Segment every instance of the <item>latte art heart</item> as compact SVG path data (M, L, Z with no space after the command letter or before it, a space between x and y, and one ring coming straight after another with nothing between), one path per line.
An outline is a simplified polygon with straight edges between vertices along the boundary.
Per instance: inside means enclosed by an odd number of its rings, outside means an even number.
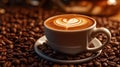
M63 19L63 23L64 22L68 24L72 24L77 23L79 22L80 24L79 20L75 18L72 18L68 20L67 19Z
M54 22L54 24L59 26L67 28L74 27L81 26L87 23L87 21L81 18L72 18L68 19L64 18L57 18Z

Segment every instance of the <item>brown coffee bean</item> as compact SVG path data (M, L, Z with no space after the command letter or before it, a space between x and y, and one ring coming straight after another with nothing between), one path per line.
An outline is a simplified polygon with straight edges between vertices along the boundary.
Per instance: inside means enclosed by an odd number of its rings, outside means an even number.
M2 40L1 42L4 47L6 45L5 41Z
M39 32L40 31L39 27L36 27L32 30L35 32Z
M117 48L115 47L112 48L114 49L112 50L117 51Z
M0 44L0 47L2 47L2 44Z
M11 44L9 45L12 50L14 47L14 46L15 45Z
M110 55L113 56L115 55L115 52L111 52Z
M101 67L101 63L97 61L93 62L96 64L94 65Z
M91 53L86 53L86 56L89 57L93 54Z
M111 56L107 59L112 60L116 58L116 56Z
M80 58L83 59L86 57L84 55L80 55Z
M37 62L33 62L31 66L33 67L37 67ZM45 66L47 67L47 65Z
M0 64L4 65L3 64L7 61L4 61L0 60Z
M75 67L75 65L73 64L71 64L67 67Z
M78 67L83 67L80 65L78 65Z
M117 38L118 42L120 42L120 36L115 37Z
M22 58L21 57L20 62L27 63L28 60L26 58Z
M119 63L118 65L115 66L120 67Z
M107 58L102 58L99 60L103 62L107 61Z
M60 65L56 64L55 64L51 67L60 67Z
M4 36L7 32L8 31L2 31L2 33Z
M35 34L35 32L31 31L29 33L34 36Z
M11 67L12 64L10 64L12 63L8 61L4 63L3 67Z
M2 56L1 59L2 60L6 60L8 58L6 56Z
M5 14L6 10L2 8L0 8L0 14Z
M105 62L103 62L103 66L107 67L109 65Z
M14 28L11 30L15 33L18 31L16 30L18 29Z
M116 62L110 61L107 63L111 66L116 66Z
M29 38L29 39L31 42L35 42L35 39L32 37Z
M94 66L94 63L92 62L90 62L89 61L88 66Z
M30 24L31 27L34 27L35 25L35 21L33 20Z
M87 64L85 63L82 64L83 67L87 67Z
M8 39L4 37L3 36L3 40L8 44L13 44L11 43L13 42Z
M26 65L22 63L21 65L20 63L20 67L26 67L28 65Z
M120 61L120 58L116 58L112 60L115 62Z
M2 55L6 56L7 54L6 50L5 52L1 52L1 56Z
M63 64L65 65L55 63L53 62L48 62L47 60L43 60L43 58L39 57L35 52L33 46L34 48L34 43L35 43L37 39L44 35L44 28L43 24L44 20L49 17L55 15L65 13L59 11L54 8L50 10L37 7L22 7L20 6L18 10L18 7L8 7L4 9L6 9L5 14L0 16L0 38L0 65L4 66L15 67L71 67L91 67L95 66L96 67L115 67L113 66L119 67L120 63L120 42L120 25L119 21L114 21L106 17L98 17L94 16L97 22L97 27L104 27L109 29L112 35L112 37L110 43L107 44L102 51L101 55L94 60L92 60L89 62L87 62L79 64ZM41 45L39 49L43 51L46 55L48 55L57 59L67 59L65 60L74 59L82 59L93 55L93 53L83 53L73 56L66 55L56 52L53 50L47 45ZM101 35L98 35L98 38L103 44L106 39L106 37L107 36L99 34ZM13 61L14 59L14 63Z
M27 59L29 63L31 63L35 60L31 57L30 57Z
M15 59L11 62L15 64L20 64L20 60L19 59Z

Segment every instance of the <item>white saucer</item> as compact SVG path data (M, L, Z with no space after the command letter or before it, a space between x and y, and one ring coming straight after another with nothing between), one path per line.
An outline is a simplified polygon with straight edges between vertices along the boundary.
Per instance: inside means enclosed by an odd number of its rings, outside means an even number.
M95 53L91 56L87 58L83 59L71 60L62 60L50 57L45 54L43 54L45 53L38 49L39 44L40 45L45 45L42 43L46 43L47 41L46 36L43 36L37 40L34 46L34 49L37 54L41 57L49 61L51 61L57 63L81 63L89 61L99 56L100 55L102 50L100 50ZM96 48L96 44L98 47L98 45L102 45L102 43L96 38L94 38L91 42Z

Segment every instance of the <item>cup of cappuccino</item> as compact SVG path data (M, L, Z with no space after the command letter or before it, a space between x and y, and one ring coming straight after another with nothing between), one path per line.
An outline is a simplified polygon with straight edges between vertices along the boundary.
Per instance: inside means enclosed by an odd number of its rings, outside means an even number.
M84 15L76 14L62 14L64 15L59 15L51 17L46 20L45 20L44 24L44 28L46 39L47 37L48 42L47 42L50 47L55 50L63 53L68 54L74 55L82 52L92 51L93 52L97 52L97 51L102 49L110 40L111 36L111 34L108 29L101 27L103 28L96 28L96 23L95 19L92 18ZM98 33L102 33L106 35L107 36L105 44L103 44L103 45L91 48L88 47L90 43L95 37Z

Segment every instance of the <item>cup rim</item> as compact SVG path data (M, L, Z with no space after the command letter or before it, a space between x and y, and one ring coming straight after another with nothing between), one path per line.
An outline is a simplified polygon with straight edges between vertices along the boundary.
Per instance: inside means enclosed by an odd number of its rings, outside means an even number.
M50 17L44 21L44 28L46 28L50 30L52 30L58 32L76 32L88 30L96 26L96 20L93 18L85 15L77 14L59 14L61 15L57 15ZM46 22L49 20L59 16L64 16L65 15L74 15L83 16L93 21L94 23L90 26L86 28L78 30L60 30L49 27L46 25Z

